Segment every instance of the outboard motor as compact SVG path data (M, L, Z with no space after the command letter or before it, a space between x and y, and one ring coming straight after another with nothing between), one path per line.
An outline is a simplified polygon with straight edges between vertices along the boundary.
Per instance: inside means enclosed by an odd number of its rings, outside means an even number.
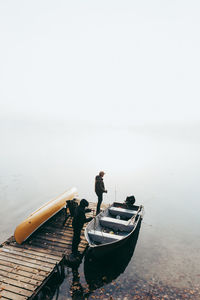
M132 195L133 196L128 196L126 199L125 203L127 206L128 207L132 207L134 205L135 201L135 197Z

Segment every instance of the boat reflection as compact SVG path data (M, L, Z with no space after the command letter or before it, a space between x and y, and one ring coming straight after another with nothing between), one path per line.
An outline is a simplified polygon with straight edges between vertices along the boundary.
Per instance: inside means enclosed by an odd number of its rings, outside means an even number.
M134 235L129 238L124 245L120 247L115 250L109 255L105 256L100 260L98 260L91 256L89 252L85 255L84 262L84 272L86 281L89 287L89 291L91 292L98 288L102 287L104 285L109 283L118 277L122 273L124 272L130 261L133 255L137 242L141 225L141 221L140 221L134 234Z
M73 268L72 271L73 276L72 285L70 287L71 296L73 300L78 300L85 299L85 293L84 289L81 284L80 281L80 277L79 272L77 267L75 268Z

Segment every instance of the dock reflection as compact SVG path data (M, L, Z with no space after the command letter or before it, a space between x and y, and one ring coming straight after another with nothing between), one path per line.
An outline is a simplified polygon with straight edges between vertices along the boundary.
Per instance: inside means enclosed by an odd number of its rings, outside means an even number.
M98 288L99 288L109 283L115 279L124 272L130 261L134 253L138 238L140 230L141 225L141 221L140 221L135 232L133 236L128 239L126 243L122 246L118 248L109 255L108 256L104 256L101 260L93 258L89 253L85 255L84 262L84 272L86 281L89 287L89 291L91 292Z

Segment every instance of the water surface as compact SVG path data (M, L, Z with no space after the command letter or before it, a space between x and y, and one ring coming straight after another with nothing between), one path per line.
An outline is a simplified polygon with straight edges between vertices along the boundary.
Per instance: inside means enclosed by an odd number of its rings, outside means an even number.
M199 157L200 145L198 126L194 124L186 125L162 124L143 126L109 126L105 124L96 125L85 122L81 124L71 123L37 123L24 121L8 122L1 123L1 139L2 145L0 149L1 164L0 179L0 201L1 205L0 218L0 238L1 242L13 234L16 225L20 222L30 213L44 203L62 193L73 185L78 188L79 196L93 202L96 198L94 191L94 177L101 169L106 172L104 179L108 193L104 198L104 203L110 203L115 200L124 201L127 195L135 194L137 204L143 204L145 208L145 213L138 240L133 256L125 271L111 282L93 291L92 296L108 298L112 295L116 299L134 299L138 294L145 299L147 292L159 299L165 298L174 299L172 295L177 295L177 299L198 299L199 295L200 264L200 234L199 201L200 189L199 185L200 165ZM59 300L70 296L69 288L73 277L70 269L68 276L60 288ZM82 284L86 284L84 277L83 266L80 266L79 272Z

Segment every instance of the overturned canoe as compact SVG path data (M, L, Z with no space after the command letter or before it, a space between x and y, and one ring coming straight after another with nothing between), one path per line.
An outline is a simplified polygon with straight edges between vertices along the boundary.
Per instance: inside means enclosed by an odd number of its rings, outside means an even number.
M71 200L76 197L77 197L77 192L76 188L71 188L71 189L65 192L56 198L49 201L45 204L35 211L29 216L20 224L16 227L14 235L15 239L18 244L20 244L23 242L35 231L43 224L49 219L62 209L66 204L66 200Z
M98 258L103 256L113 251L118 247L123 245L136 231L136 229L143 217L143 211L144 209L142 205L138 206L137 205L127 206L126 203L120 203L114 202L113 204L99 214L89 223L85 229L85 237L89 245L89 250L92 255Z

